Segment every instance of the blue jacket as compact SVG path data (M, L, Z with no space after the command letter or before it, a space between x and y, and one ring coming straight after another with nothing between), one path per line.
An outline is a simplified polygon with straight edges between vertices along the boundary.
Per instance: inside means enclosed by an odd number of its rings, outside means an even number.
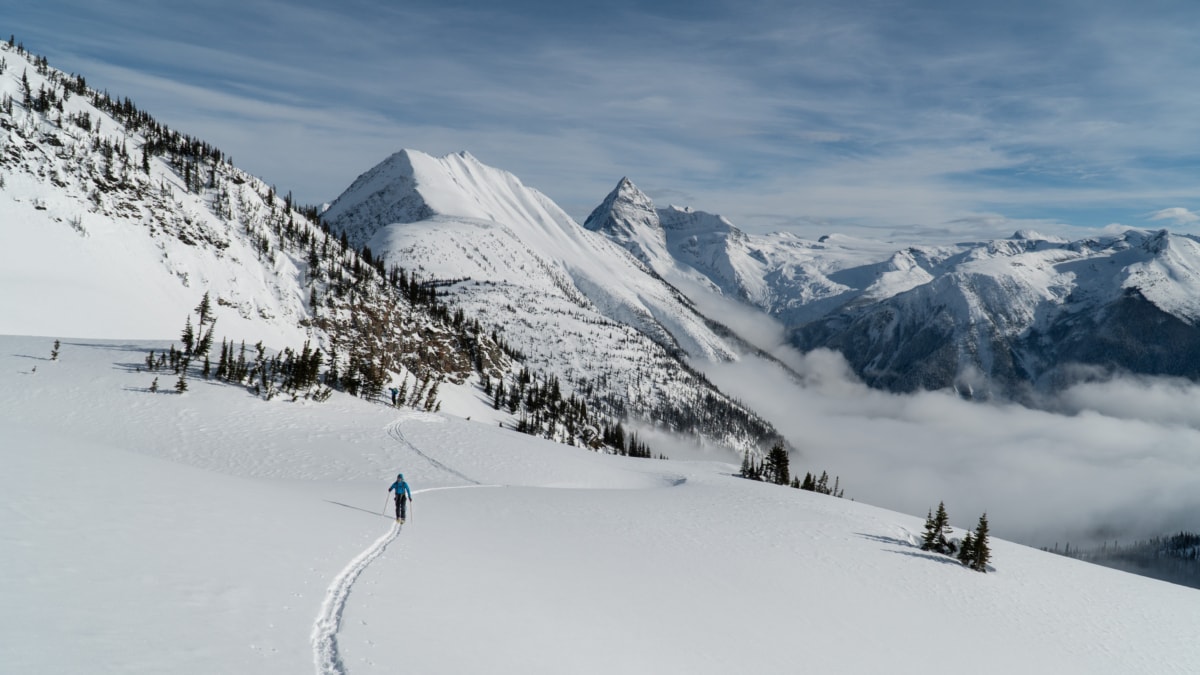
M406 481L398 480L388 488L388 492L395 491L399 497L403 492L410 500L412 496Z

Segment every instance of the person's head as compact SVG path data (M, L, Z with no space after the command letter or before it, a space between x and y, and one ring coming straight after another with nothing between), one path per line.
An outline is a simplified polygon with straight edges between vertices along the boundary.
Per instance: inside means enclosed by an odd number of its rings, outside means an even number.
M397 480L402 480L404 479L404 475L401 473L400 472L397 476Z

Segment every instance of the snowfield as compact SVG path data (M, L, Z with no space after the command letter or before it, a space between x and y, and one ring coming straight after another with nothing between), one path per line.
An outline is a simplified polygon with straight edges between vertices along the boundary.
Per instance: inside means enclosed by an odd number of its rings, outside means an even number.
M1198 592L993 539L993 570L983 575L915 547L924 519L854 502L737 479L732 464L618 458L542 441L499 428L468 389L447 396L457 415L412 412L338 395L325 404L257 399L241 388L194 379L185 395L172 393L173 376L159 373L160 393L147 391L154 374L137 371L146 351L165 344L64 339L58 361L49 360L52 338L0 337L0 427L3 431L0 593L9 608L0 618L0 671L18 673L730 673L917 673L969 663L975 673L1200 673ZM410 522L397 528L385 490L399 470L416 490Z

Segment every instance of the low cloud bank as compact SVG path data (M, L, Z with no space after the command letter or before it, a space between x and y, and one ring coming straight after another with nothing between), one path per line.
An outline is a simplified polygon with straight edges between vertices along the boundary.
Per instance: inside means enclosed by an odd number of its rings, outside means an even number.
M765 358L748 357L734 364L696 364L720 387L763 413L797 449L792 461L792 472L826 471L839 476L849 498L920 516L944 500L954 526L971 526L985 510L996 536L1036 546L1083 545L1200 529L1200 387L1175 379L1128 377L1078 385L1045 402L1046 410L1005 403L969 402L943 391L901 395L874 390L857 381L841 355L821 349L804 355L785 346L758 344L799 373L799 379ZM758 318L751 335L769 336Z

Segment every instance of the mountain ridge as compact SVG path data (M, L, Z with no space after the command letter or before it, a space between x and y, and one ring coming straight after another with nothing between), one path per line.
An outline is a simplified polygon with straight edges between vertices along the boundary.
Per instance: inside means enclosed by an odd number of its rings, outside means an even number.
M410 261L419 273L433 279L450 302L481 318L485 326L508 326L513 346L540 366L556 373L567 387L588 389L587 381L611 382L612 395L598 399L617 413L687 434L698 427L708 440L747 451L778 438L768 423L721 392L682 359L731 361L746 347L732 332L700 313L692 302L624 247L576 223L552 201L507 172L487 166L465 153L436 158L410 149L402 153L413 175L395 171L390 159L365 173L324 213L331 228L363 244L387 261ZM613 201L636 195L630 182L621 182ZM385 175L397 178L389 183L378 180ZM407 207L420 202L429 210ZM718 407L718 411L702 410L706 404ZM731 433L727 423L741 429Z

